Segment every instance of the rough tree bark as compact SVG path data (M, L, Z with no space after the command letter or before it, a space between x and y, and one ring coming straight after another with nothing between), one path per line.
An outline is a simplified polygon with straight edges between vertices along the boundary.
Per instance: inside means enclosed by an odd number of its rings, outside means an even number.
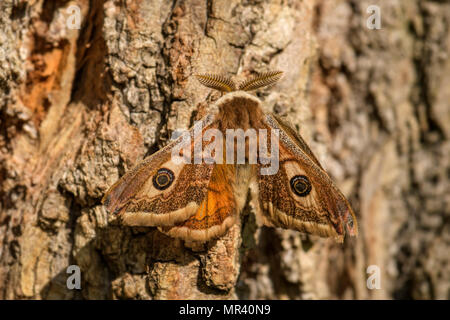
M450 67L449 4L442 1L399 0L359 1L294 0L252 1L79 0L75 1L3 0L0 4L0 264L0 299L164 299L187 298L223 299L394 298L450 298L449 246L450 170ZM173 130L190 127L194 119L208 111L208 102L218 97L192 79L194 72L220 72L243 75L274 69L285 70L285 77L276 87L258 92L267 111L289 116L350 200L359 218L360 236L340 244L290 231L256 227L251 209L247 207L240 222L225 237L205 245L191 244L167 237L153 228L132 228L120 226L101 206L100 199L110 185L142 158L164 146ZM373 3L381 7L382 30L366 29L367 7ZM66 267L76 263L82 271L82 290L68 290ZM366 269L370 264L381 267L381 290L368 290ZM67 28L69 5L78 5L82 19L81 29Z

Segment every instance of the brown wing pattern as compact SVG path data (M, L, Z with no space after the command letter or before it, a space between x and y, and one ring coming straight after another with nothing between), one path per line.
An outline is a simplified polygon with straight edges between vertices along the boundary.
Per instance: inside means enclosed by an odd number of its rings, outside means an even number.
M303 140L296 139L295 131L285 123L271 115L266 115L266 123L269 128L279 130L279 171L273 175L264 175L258 174L259 198L263 222L267 225L295 229L299 231L318 235L323 237L336 236L341 242L346 230L351 235L357 235L356 219L348 202L319 164L316 158ZM295 192L293 185L298 179L302 184L301 192Z
M161 231L172 236L187 240L206 241L223 235L236 220L238 210L234 196L233 186L235 182L236 172L234 165L196 164L177 163L173 161L171 152L175 144L183 142L181 137L150 157L149 157L123 176L117 183L112 186L103 199L103 203L109 211L119 215L123 224L134 226L158 226ZM167 183L167 179L173 178L173 182L167 187L160 191L155 184L155 177L161 170L166 177L160 181ZM218 122L208 117L202 120L202 136L207 129L217 128ZM192 159L194 159L194 143L195 139L193 129L190 130ZM203 142L203 151L208 143Z
M186 142L182 136L155 154L147 158L127 173L111 187L102 200L106 208L111 212L118 215L124 224L138 226L157 226L164 233L187 240L207 241L222 235L235 223L239 212L244 206L249 184L257 188L258 218L266 225L288 228L325 237L334 236L342 240L346 231L351 235L357 235L357 224L355 216L348 202L324 170L308 146L297 132L281 119L272 115L263 116L258 100L247 94L239 92L222 99L219 108L220 112L209 115L201 120L202 130L198 133L195 127L190 130ZM279 134L278 151L279 156L278 171L271 175L264 175L261 170L264 165L234 164L209 164L203 161L199 164L188 164L174 160L171 153L181 145L188 148L179 148L193 160L195 156L195 142L202 138L207 129L216 129L223 134L226 129L242 128L247 129L266 129L268 133L268 150L271 150L271 130L277 130ZM205 149L211 141L202 141L201 146L205 156L209 156ZM260 154L260 161L266 155Z
M172 160L171 151L176 144L182 143L184 137L180 137L156 153L147 158L127 173L109 189L102 200L108 211L119 215L124 224L139 226L151 226L172 225L177 222L183 221L194 215L205 197L213 169L213 165L203 165L176 163ZM167 179L173 180L169 186L162 190L155 186L155 175L161 170L168 172ZM212 117L208 116L202 119L203 132L213 126ZM189 133L191 137L190 144L193 153L194 135L193 128ZM160 180L167 183L167 180Z
M164 227L160 228L161 231L171 236L182 238L186 240L206 241L213 238L216 238L224 234L235 222L238 215L236 203L232 187L235 174L235 167L232 165L224 165L215 165L207 190L207 195L204 199L194 215L185 221L176 223L173 227Z

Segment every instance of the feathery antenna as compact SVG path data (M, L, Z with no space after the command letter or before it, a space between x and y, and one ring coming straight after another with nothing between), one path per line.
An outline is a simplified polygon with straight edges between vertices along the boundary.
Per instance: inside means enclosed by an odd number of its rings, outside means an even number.
M195 75L199 82L205 86L211 88L224 92L231 92L236 90L236 85L232 79L231 78L224 75L210 74L197 74L199 75Z
M258 89L262 87L268 86L273 84L280 80L283 74L283 71L270 71L258 75L237 85L232 79L232 78L225 75L212 74L208 73L204 74L199 74L195 75L199 82L205 86L211 88L218 90L222 92L230 92L238 90L249 91Z
M255 90L259 88L271 85L275 83L279 80L280 80L284 72L280 71L271 71L269 72L263 73L243 82L238 86L238 90L248 91Z

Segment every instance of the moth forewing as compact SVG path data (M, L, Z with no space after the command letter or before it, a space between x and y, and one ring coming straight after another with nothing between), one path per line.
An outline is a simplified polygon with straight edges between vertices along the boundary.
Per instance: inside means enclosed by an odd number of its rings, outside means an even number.
M104 196L102 201L108 211L114 214L118 214L122 222L127 225L138 226L165 226L184 221L195 214L207 192L207 188L212 171L212 165L206 165L196 166L192 164L179 162L172 158L172 150L177 146L187 143L186 135L181 135L162 149L142 161L134 168L128 172L111 187ZM200 120L203 130L210 128L213 122L213 117L209 115ZM194 152L193 143L196 139L193 128L187 133L190 137L190 152Z
M270 202L264 206L268 209L269 216L273 224L292 229L321 236L333 236L340 242L346 230L352 235L357 235L356 219L348 202L322 167L300 135L295 134L291 128L272 115L268 115L264 118L269 127L280 130L280 172L273 177L266 177L260 176L259 180L260 196L262 202ZM295 194L292 189L293 184L300 176L311 186L307 193Z
M269 114L265 117L270 118L269 121L276 122L281 129L290 137L292 141L298 144L299 148L303 151L310 157L313 162L323 170L324 170L322 166L316 157L307 144L298 132L293 128L292 124L288 122L288 120L274 114Z

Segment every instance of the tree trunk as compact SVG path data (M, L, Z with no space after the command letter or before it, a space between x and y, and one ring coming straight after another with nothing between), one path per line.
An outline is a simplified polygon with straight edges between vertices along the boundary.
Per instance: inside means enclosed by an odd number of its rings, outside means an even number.
M450 63L448 57L450 50L450 5L446 2L413 0L375 1L381 10L381 30L366 28L367 9L374 1L277 0L151 1L99 1L2 0L0 4L0 231L0 299L197 299L420 298L450 299L449 229L450 187ZM191 77L194 73L211 72L244 76L266 70L282 70L286 73L279 85L258 92L265 109L289 117L352 204L358 218L360 236L341 244L292 231L257 227L252 210L247 206L238 223L221 239L204 244L187 243L169 237L152 228L124 227L105 211L100 200L108 188L132 166L167 143L173 130L190 128L194 119L207 112L209 103L218 97ZM81 271L81 290L67 288L67 266L78 265ZM380 269L381 288L370 289L367 282L372 264ZM81 18L80 29L76 24L77 7Z

